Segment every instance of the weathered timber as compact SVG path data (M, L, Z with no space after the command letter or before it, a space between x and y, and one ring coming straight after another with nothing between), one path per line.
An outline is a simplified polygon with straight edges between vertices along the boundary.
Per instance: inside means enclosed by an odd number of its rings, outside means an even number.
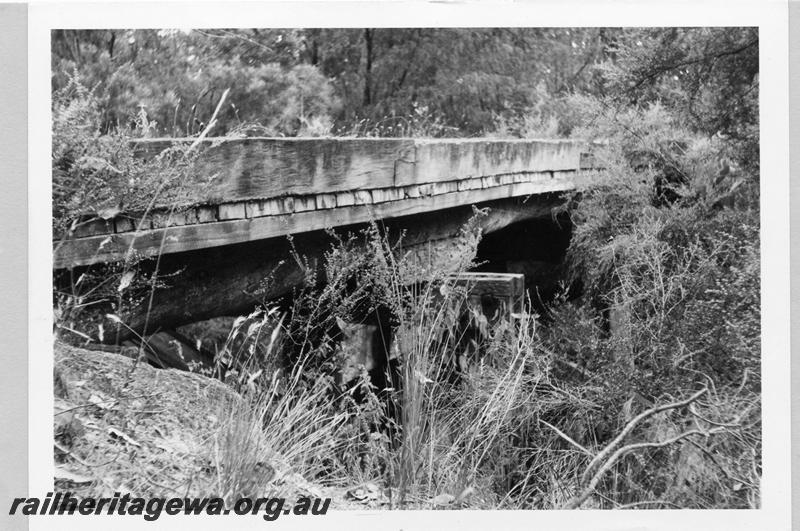
M247 217L246 212L246 203L242 202L237 202L235 203L227 203L219 205L218 218L221 221L228 220L243 219Z
M97 217L99 218L91 218L78 223L72 231L72 238L82 238L105 234L113 232L114 228L113 220L107 220Z
M216 175L208 193L227 202L272 198L287 195L310 195L368 189L374 189L458 180L475 177L523 172L577 170L581 168L581 153L588 149L585 142L572 140L475 139L301 138L264 138L220 139L210 138L201 143L207 148L198 159L194 171L198 178ZM194 139L156 139L136 141L136 147L143 157L152 157L174 144L189 143ZM589 159L584 157L584 167Z
M90 350L108 352L122 355L135 360L141 355L150 364L159 368L174 368L179 370L196 372L205 370L209 375L214 367L214 358L213 353L203 350L199 350L192 344L191 340L174 330L163 330L142 339L134 337L123 340L120 345L98 344L89 344L81 347Z
M511 273L463 272L451 277L456 284L465 286L471 303L481 308L488 319L495 317L495 311L507 315L522 312L524 307L524 292L525 288L524 275Z
M150 222L150 226L154 229L194 224L198 223L198 217L196 209L181 209L183 210L163 211L158 211L151 213L148 218Z
M513 196L570 189L578 172L595 164L585 142L566 140L406 139L247 138L243 139L207 139L188 177L197 183L185 183L187 191L177 205L158 205L141 223L134 213L123 212L114 220L90 219L65 237L57 235L56 269L123 259L129 248L147 256L157 253L181 252L198 248L197 239L209 235L206 245L224 245L273 236L269 230L242 231L244 224L218 225L214 223L328 210L335 212L305 218L293 224L298 231L311 231L348 222L363 222L366 215L384 217L407 215L409 210L422 211ZM194 139L135 140L138 156L152 157L174 144L187 144ZM156 230L168 227L190 227L170 233L168 238L145 233L134 237L129 233L137 229ZM373 214L351 207L384 205ZM284 220L277 219L254 225L280 226ZM437 197L426 203L407 202L424 197ZM451 194L476 192L458 197ZM209 225L195 230L194 225Z
M356 192L354 206L316 210L315 196L308 196L311 200L294 200L292 214L247 218L244 203L231 204L226 211L221 204L218 217L224 221L194 224L135 232L96 236L60 242L54 253L54 265L56 269L123 260L131 250L143 256L175 253L265 239L292 234L406 216L500 199L565 191L574 188L575 173L566 172L557 178L544 177L540 174L528 175L529 181L483 189L459 191L434 195L406 198L395 192L390 196L398 199L374 204L359 204L359 194L370 194L369 190Z
M128 232L136 230L139 226L139 220L133 218L129 216L119 216L114 221L114 232Z
M215 206L202 206L197 208L197 215L199 223L207 223L217 221L218 217L218 208Z
M396 161L406 159L413 160L415 141L411 139L297 138L212 139L203 142L205 150L196 162L195 174L200 175L217 175L210 193L230 201L271 198L289 194L302 195L394 186ZM177 143L187 143L192 140L172 139L137 141L137 148L143 156L150 157Z
M383 345L381 333L378 326L369 324L345 322L337 318L337 322L343 336L337 346L337 358L343 360L342 364L336 375L337 384L341 385L350 383L360 376L361 366L368 371L372 371L381 366Z
M162 368L174 368L185 371L196 370L206 370L210 372L213 367L213 355L209 353L200 351L193 345L189 339L173 330L165 330L148 336L141 343L148 361L155 366Z
M293 251L307 259L310 267L321 267L323 255L334 242L323 230L294 235L292 246L284 236L227 246L203 248L193 251L162 256L159 268L168 286L155 291L149 318L147 318L147 300L138 306L120 309L119 315L130 328L120 328L119 337L130 337L132 329L140 334L150 333L157 328L171 328L217 316L246 314L264 300L273 300L287 295L306 280L306 271L293 257ZM405 231L400 252L415 248L426 249L428 263L453 266L452 254L455 250L451 239L459 234L464 224L475 214L472 206L460 206L455 208L390 219L380 223L393 239ZM523 220L550 217L552 208L562 203L557 194L549 194L526 201L522 198L503 199L479 205L489 209L489 214L478 218L479 226L486 234ZM95 334L100 321L84 323L86 333ZM105 320L105 339L113 341L118 331L109 332L108 327L112 324ZM343 232L357 230L365 225L359 224L339 228ZM139 265L144 273L154 266L153 260ZM98 319L112 310L97 307ZM144 331L147 322L149 329Z
M475 139L438 139L434 140L416 140L414 146L413 164L401 165L398 170L395 185L404 185L448 181L477 177L524 172L559 171L580 169L581 152L587 149L585 143L577 141L547 140L497 140Z

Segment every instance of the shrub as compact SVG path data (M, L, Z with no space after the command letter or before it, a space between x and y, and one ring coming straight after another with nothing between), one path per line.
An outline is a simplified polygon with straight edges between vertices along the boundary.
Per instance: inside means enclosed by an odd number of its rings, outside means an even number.
M693 429L716 434L701 441L695 438L662 447L648 446L616 462L596 487L617 505L646 504L667 507L750 507L758 505L758 470L760 466L760 270L757 177L741 166L733 169L716 163L728 147L699 138L680 128L664 108L653 106L599 119L597 126L609 143L599 152L608 173L607 180L582 189L579 201L572 201L571 215L575 228L567 257L573 278L584 290L579 301L564 301L552 311L561 324L546 333L545 345L567 358L561 376L578 384L603 416L576 434L564 419L555 425L578 442L600 447L609 443L641 411L690 394L704 386L713 390L688 409L678 409L638 426L628 437L655 444ZM674 195L656 196L660 179L666 179ZM680 181L669 181L668 167L680 173ZM637 157L643 153L651 154L643 165Z

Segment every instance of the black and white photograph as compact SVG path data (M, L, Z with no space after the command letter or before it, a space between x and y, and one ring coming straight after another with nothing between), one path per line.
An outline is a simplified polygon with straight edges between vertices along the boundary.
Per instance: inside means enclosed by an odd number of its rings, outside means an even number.
M51 281L36 288L42 300L37 344L50 345L44 376L53 450L35 459L52 463L52 483L13 502L10 514L118 516L133 526L192 515L251 525L302 524L363 514L399 530L405 514L432 514L470 528L470 514L514 515L518 526L530 515L556 513L563 525L584 512L645 515L726 509L759 516L779 489L775 440L782 413L765 420L785 387L770 375L789 367L788 343L764 330L783 326L782 301L767 309L764 286L779 264L763 258L774 249L764 221L784 208L762 181L763 138L775 138L765 118L763 24L594 24L577 15L573 26L531 17L513 25L419 16L418 24L356 16L351 24L298 16L298 25L254 16L250 26L194 16L177 25L173 15L160 23L48 25L49 74L49 143L41 148L50 177L36 221L51 237L37 266Z
M56 487L99 497L124 489L138 496L218 495L228 504L241 497L315 495L340 508L366 507L386 509L759 508L761 471L758 30L746 28L486 28L53 30L52 37L53 200L55 349L55 458L64 474Z

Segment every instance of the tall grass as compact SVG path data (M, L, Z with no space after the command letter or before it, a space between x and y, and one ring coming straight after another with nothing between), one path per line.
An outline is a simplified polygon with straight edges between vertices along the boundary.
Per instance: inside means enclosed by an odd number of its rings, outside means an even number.
M517 450L520 421L536 409L530 401L537 386L547 379L549 358L538 344L536 319L526 314L503 318L489 326L486 318L469 300L467 287L453 280L471 265L480 236L474 221L464 228L456 245L447 248L444 259L423 264L415 262L412 254L373 226L361 233L336 239L326 256L323 283L311 269L306 287L296 292L292 311L281 316L275 309L251 315L237 322L221 354L239 391L246 397L245 404L224 413L228 419L219 438L220 469L229 471L225 492L236 490L233 486L250 484L241 478L254 463L269 462L279 471L275 477L297 474L319 485L342 486L373 482L386 488L393 508L430 507L435 503L456 506L496 507L503 497L509 461ZM387 381L399 384L384 390L374 388L364 371L360 380L344 387L336 384L335 372L342 367L335 344L338 338L328 324L333 318L356 319L360 310L381 306L391 310L395 327L392 349L399 362L399 380L388 375ZM284 360L282 368L266 371L279 358Z

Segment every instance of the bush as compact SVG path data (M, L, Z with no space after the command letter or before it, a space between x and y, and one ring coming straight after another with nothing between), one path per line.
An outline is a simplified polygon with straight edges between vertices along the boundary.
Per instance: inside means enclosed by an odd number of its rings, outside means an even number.
M59 236L66 234L80 223L97 218L110 219L122 212L147 215L154 207L182 207L204 187L205 183L190 177L190 170L198 150L188 151L189 145L170 147L149 161L137 156L133 139L149 136L155 126L143 109L136 115L133 128L117 130L106 134L101 132L99 99L75 76L66 87L53 95L53 137L52 156L53 178L53 214L54 232Z
M591 402L592 408L578 407L579 414L595 419L579 433L563 419L555 425L579 443L603 448L639 413L706 387L710 393L687 409L681 407L638 426L628 436L652 445L614 464L596 486L608 500L621 505L649 503L665 507L753 507L758 505L758 471L760 467L760 269L757 176L746 169L717 163L729 147L702 139L679 127L667 110L657 105L612 116L600 115L594 134L606 137L608 145L598 151L609 177L584 188L570 210L575 229L567 257L573 281L583 288L579 301L564 301L552 310L560 325L547 332L544 344L565 358L560 377L576 383ZM693 429L716 435L662 447L653 445ZM605 412L601 420L590 410Z

